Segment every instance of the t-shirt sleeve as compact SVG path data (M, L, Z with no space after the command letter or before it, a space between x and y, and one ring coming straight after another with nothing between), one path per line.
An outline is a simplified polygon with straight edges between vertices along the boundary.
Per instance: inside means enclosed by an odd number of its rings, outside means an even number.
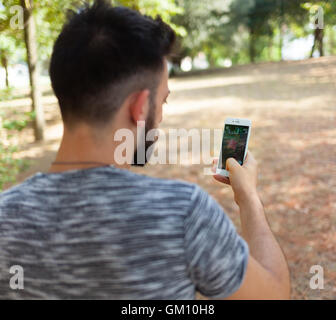
M196 185L191 198L191 207L184 221L185 233L185 244L186 256L189 274L197 290L203 295L209 298L224 298L229 296L239 289L242 283L246 271L249 253L248 245L244 240L237 232L231 220L224 212L218 203L202 189Z

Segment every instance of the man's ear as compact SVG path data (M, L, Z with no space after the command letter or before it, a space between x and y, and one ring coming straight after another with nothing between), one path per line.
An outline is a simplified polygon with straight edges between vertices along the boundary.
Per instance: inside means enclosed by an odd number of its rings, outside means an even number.
M148 90L143 90L143 91L135 93L134 93L132 98L130 101L130 109L131 119L135 124L136 125L138 121L146 121L148 113L149 105L148 101L149 99L150 91Z

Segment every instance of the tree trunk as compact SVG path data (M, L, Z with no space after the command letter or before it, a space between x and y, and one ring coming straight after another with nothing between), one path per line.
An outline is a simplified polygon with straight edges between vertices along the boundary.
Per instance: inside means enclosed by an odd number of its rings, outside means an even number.
M283 61L283 55L282 51L283 47L283 36L284 38L283 30L283 26L281 23L279 30L279 38L280 36L279 43L279 57L280 61Z
M32 10L33 8L33 0L21 0L21 5L24 9L24 30L25 40L27 55L27 59L29 70L30 83L31 89L32 109L35 113L34 131L35 139L36 141L44 139L44 129L45 125L44 114L43 106L41 100L41 93L39 85L39 70L37 50L36 32L36 28Z
M335 34L333 28L329 28L329 54L333 55L336 54L335 48L336 50L335 39Z
M8 65L6 65L5 68L5 75L6 87L8 90L9 86L9 78L8 69Z
M255 62L256 54L255 42L256 38L253 30L250 30L250 34L249 47L249 52L250 62L253 63Z
M315 52L316 39L316 35L315 33L314 36L314 40L311 52L310 57L311 58L313 58L314 50ZM316 31L314 32L316 33Z
M7 54L2 51L1 61L0 61L5 70L5 76L6 88L9 88L9 81L8 64L8 60L6 56L6 55Z
M272 61L273 59L272 50L273 52L273 35L270 35L269 38L268 53L268 57L269 61Z
M216 59L210 54L212 53L210 53L207 58L208 58L208 60L210 68L215 68L216 66Z
M280 15L279 32L279 58L281 62L283 59L283 55L282 51L283 47L284 29L284 24L285 20L284 15L285 17L285 5L284 0L280 0Z
M316 28L314 32L314 41L313 46L311 52L311 56L310 56L312 59L315 50L317 45L317 47L319 51L320 57L324 56L324 48L323 44L324 40L324 30L322 29Z
M324 38L324 30L322 29L318 29L320 30L319 39L318 37L319 49L320 57L324 56L324 42L323 44L324 40L323 42Z

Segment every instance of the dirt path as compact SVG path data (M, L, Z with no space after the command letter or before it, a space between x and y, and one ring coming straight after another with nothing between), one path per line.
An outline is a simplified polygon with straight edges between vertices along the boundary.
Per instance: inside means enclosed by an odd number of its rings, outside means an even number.
M213 73L171 80L170 87L173 92L165 111L163 130L170 128L222 128L224 119L228 116L249 118L253 120L253 128L250 146L260 164L260 182L259 189L270 224L281 244L288 259L292 277L292 295L294 299L336 299L336 104L336 58L324 58L300 62L287 62L238 67ZM161 165L135 170L150 175L161 177L182 179L198 183L218 200L239 227L239 221L231 190L213 181L212 178L203 174L204 165ZM47 104L48 127L47 141L42 144L31 143L32 136L25 134L24 144L20 156L31 158L34 162L29 171L20 176L20 180L37 171L45 171L54 157L62 130L60 119L55 103L51 98ZM312 275L309 271L312 265L321 265L324 269L325 282L323 290L311 290L308 284Z

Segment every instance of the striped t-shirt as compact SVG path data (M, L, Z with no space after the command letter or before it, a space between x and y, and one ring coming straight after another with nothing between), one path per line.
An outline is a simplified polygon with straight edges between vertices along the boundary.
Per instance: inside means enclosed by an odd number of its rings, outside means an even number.
M16 186L0 194L0 299L195 299L195 290L210 298L224 298L234 293L242 283L248 261L248 245L237 233L234 225L215 200L195 184L180 181L159 179L136 174L129 171L109 166L83 170L76 170L59 173L38 173ZM22 266L22 272L10 270L12 266ZM22 282L19 286L19 275Z

